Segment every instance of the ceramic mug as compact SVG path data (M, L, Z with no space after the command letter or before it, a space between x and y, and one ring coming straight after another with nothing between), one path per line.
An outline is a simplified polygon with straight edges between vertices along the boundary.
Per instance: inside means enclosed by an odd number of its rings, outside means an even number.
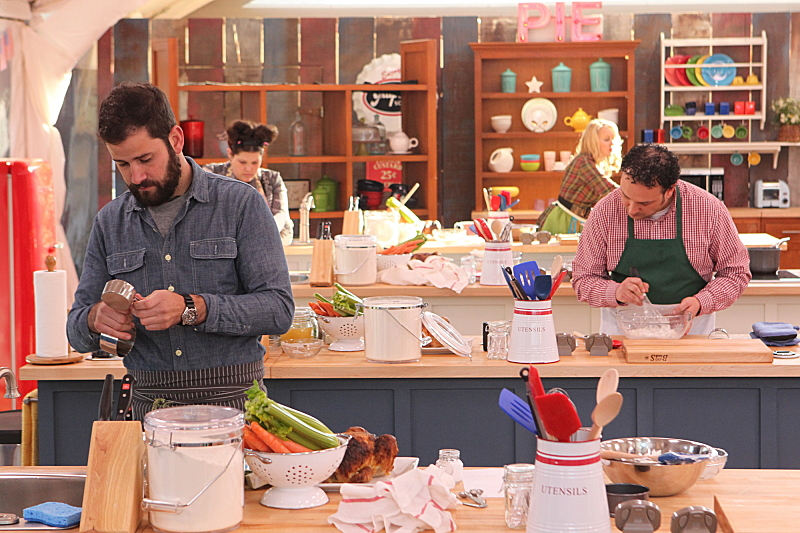
M727 124L723 126L723 137L728 138L733 138L735 134L735 129L732 125Z
M734 114L739 115L741 115L745 113L745 102L743 101L736 101L734 104Z
M744 78L741 76L735 76L732 81L732 85L744 85Z
M681 126L673 126L670 130L670 136L674 139L676 140L681 138L683 134L683 130Z
M739 125L735 130L735 134L736 138L740 139L744 139L747 137L748 133L747 127L743 125Z
M744 110L745 114L754 114L755 112L755 102L753 101L748 101L746 102L745 103L745 108Z
M642 142L645 143L650 143L654 142L654 131L651 129L643 129L642 132Z
M683 126L682 131L682 137L688 140L692 138L694 132L693 131L692 127L688 126Z
M710 133L713 138L718 139L722 137L723 135L723 126L718 124L716 125L715 125L711 128Z
M756 74L749 74L745 81L746 86L747 85L757 85L759 84L759 80Z
M757 152L751 152L748 156L748 162L750 166L754 166L758 165L761 161L761 157L759 153Z
M572 152L568 150L564 150L560 151L560 158L561 162L565 163L569 163L569 162L572 158Z
M555 166L556 158L556 151L544 151L543 156L544 163L544 167L545 171L553 171Z
M736 166L741 165L744 159L742 155L743 154L737 153L739 152L735 152L731 155L730 159L731 163Z
M729 114L730 110L730 103L728 102L720 102L719 105L719 114L721 115L725 115Z
M705 105L705 115L714 115L715 113L715 106L714 102L706 102Z
M709 130L707 126L703 125L702 125L698 128L697 133L697 135L699 139L703 140L708 138L709 134Z
M413 137L409 138L405 132L401 131L397 131L388 134L390 146L393 153L406 153L410 151L410 149L419 145L418 139Z

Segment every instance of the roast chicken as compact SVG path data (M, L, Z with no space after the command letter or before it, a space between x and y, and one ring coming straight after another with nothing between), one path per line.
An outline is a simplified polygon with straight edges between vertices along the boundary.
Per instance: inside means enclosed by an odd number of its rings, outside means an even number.
M386 434L377 437L362 427L355 426L348 429L345 433L351 435L342 462L334 473L326 482L337 483L363 483L371 481L373 477L386 475L392 471L395 459L398 453L397 439L392 435Z

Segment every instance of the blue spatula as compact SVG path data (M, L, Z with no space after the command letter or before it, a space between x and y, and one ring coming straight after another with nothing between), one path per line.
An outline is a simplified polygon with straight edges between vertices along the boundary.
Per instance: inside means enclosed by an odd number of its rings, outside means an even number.
M534 290L534 281L536 276L540 275L540 271L536 261L529 261L515 265L513 268L514 277L518 280L524 291L530 300L537 300Z
M501 390L498 404L503 411L516 422L526 429L534 434L537 434L529 405L510 390L505 388Z

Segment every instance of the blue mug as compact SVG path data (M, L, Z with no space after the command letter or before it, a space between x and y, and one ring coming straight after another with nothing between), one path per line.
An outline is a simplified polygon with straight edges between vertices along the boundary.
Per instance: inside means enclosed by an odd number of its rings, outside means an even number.
M708 115L714 115L715 113L715 104L712 102L709 102L705 103L705 114Z
M722 115L728 115L730 112L730 103L728 102L720 102L719 105L719 114Z
M680 126L673 126L670 130L670 135L674 140L680 139L683 135L683 128Z
M645 143L650 143L654 142L654 131L651 129L643 129L642 132L642 142Z

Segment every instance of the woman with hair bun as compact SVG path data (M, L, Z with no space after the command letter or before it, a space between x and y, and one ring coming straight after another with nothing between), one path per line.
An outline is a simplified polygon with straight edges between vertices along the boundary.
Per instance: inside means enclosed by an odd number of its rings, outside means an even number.
M575 151L575 156L566 167L557 201L550 205L540 216L538 220L539 229L555 234L580 233L592 208L599 200L619 186L611 179L613 174L619 171L622 158L621 151L622 141L615 123L602 119L595 119L590 121L583 133Z
M280 173L261 167L265 145L269 145L278 135L278 129L272 125L256 124L250 121L238 120L229 125L226 131L228 147L227 151L229 162L204 165L204 169L217 174L234 178L250 184L260 191L272 213L280 233L282 244L287 245L292 243L293 223L289 216L288 195Z

